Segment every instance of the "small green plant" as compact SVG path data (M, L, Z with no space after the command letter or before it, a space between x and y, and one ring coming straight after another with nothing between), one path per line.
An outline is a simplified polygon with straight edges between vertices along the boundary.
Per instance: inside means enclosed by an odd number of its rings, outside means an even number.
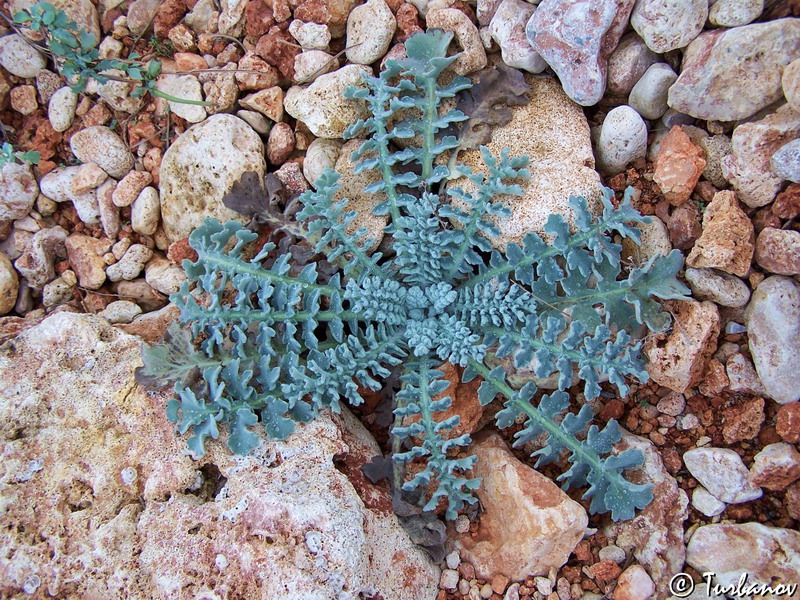
M496 198L524 195L517 181L528 178L527 158L495 157L481 147L488 175L436 158L456 149L460 142L443 131L469 118L457 109L440 115L439 103L472 85L461 76L440 87L438 77L454 59L445 55L453 34L435 30L412 36L406 43L407 59L389 60L378 77L364 77L364 86L345 93L366 103L373 115L349 128L345 136L370 135L353 156L357 171L378 170L381 179L365 188L365 193L384 193L386 198L373 211L388 218L386 251L367 254L366 230L346 231L356 212L346 210L347 200L333 201L339 175L328 169L300 199L302 209L296 216L315 252L328 255L324 268L311 261L300 268L292 265L294 252L277 252L275 244L253 245L258 236L238 223L208 220L188 238L199 259L183 262L188 280L172 298L189 330L173 324L162 344L145 350L138 380L155 385L175 380L176 397L168 402L167 415L182 434L192 429L189 450L202 456L206 440L218 438L220 422L227 424L229 449L243 455L260 443L251 429L260 423L270 438L283 439L326 406L337 412L342 397L355 406L362 402L359 385L376 391L400 364L402 386L395 398L393 437L395 485L410 495L432 489L420 502L428 512L445 500L448 519L472 502L480 481L467 475L476 458L462 455L471 441L469 435L451 436L459 416L443 417L451 398L433 399L450 385L437 368L446 360L465 367L464 381L482 377L478 395L483 406L502 396L504 404L495 419L501 429L517 424L516 447L544 433L547 441L535 454L538 466L558 460L565 451L571 466L560 478L565 487L587 485L593 513L610 511L614 520L629 518L652 499L651 487L626 481L622 471L642 464L640 451L610 452L621 436L615 420L601 430L593 424L589 404L571 413L568 389L576 372L582 380L586 399L598 398L603 376L625 396L627 376L648 379L628 330L644 325L659 332L669 325L669 317L654 298L683 298L688 291L675 277L683 262L679 252L654 258L646 265L623 274L619 246L610 239L614 233L639 240L635 224L648 221L631 207L629 192L616 209L609 189L604 190L602 214L593 217L584 198L573 197L574 231L560 215L552 215L545 227L551 243L530 232L522 244L508 243L503 253L488 242L500 232L490 218L507 218L511 211ZM498 357L512 356L515 367L534 368L537 378L558 374L558 390L541 396L533 382L513 390L502 367L487 366L490 350ZM474 183L474 193L454 186L459 175ZM417 462L416 474L405 482L404 468ZM392 148L397 140L406 141L401 150Z
M0 148L0 169L8 163L12 163L18 160L23 163L26 162L32 164L38 164L40 160L40 153L37 151L16 151L9 142L4 142Z
M49 2L40 2L14 14L13 18L16 25L25 26L44 35L47 46L52 54L57 67L70 83L71 89L76 93L82 92L91 78L102 84L110 80L133 81L139 84L130 95L140 97L147 93L173 102L210 106L211 102L183 99L162 92L155 85L161 70L161 62L152 58L146 64L139 60L139 54L131 53L127 59L100 59L97 45L99 41L93 34L77 27L77 24L69 19L64 11L56 8ZM121 78L107 73L111 70L118 70L127 75L128 79Z

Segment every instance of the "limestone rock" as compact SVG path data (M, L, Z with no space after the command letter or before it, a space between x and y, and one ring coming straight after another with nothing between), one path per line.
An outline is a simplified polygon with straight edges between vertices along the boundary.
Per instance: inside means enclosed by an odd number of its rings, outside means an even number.
M252 171L262 178L266 169L263 144L259 136L242 120L232 115L218 114L210 117L202 123L192 126L173 143L163 157L160 172L160 197L163 228L171 243L186 237L209 216L224 222L231 219L243 222L246 218L225 207L220 200L244 172Z
M16 303L19 289L19 278L10 260L4 253L0 252L0 316L7 314L13 309Z
M316 189L315 183L324 170L328 168L334 168L341 152L342 142L339 140L323 138L317 138L308 147L302 167L303 173L307 181Z
M600 179L594 168L594 157L590 140L588 124L581 108L567 98L557 81L526 75L526 82L532 86L528 96L533 100L528 104L512 108L512 119L508 124L495 128L492 133L492 139L486 146L494 156L498 156L503 148L509 147L511 156L527 155L531 161L528 167L532 178L518 182L525 195L521 197L507 197L506 203L512 214L508 219L497 220L494 216L488 218L500 227L501 235L490 240L495 247L503 249L511 241L520 243L527 232L543 233L544 225L552 213L562 214L569 223L574 219L574 212L568 201L570 195L581 195L588 199L590 210L597 211L600 205ZM459 160L476 172L487 173L479 151L470 149L460 153ZM467 192L475 191L472 183L462 178L451 182L455 186L460 186Z
M776 422L776 432L784 441L795 444L800 442L800 402L794 402L781 406L778 412Z
M610 110L603 122L597 144L597 155L598 169L606 175L613 175L624 171L627 165L637 159L645 156L647 148L647 128L641 116L631 106L623 105Z
M770 158L785 144L800 137L800 113L791 109L788 105L784 105L775 112L758 121L740 125L734 130L732 138L732 153L721 160L723 175L733 184L741 201L751 207L759 207L771 203L783 185L783 178L772 171Z
M134 166L133 156L127 146L116 133L106 126L92 126L76 132L70 139L70 146L77 159L84 163L94 162L111 176L118 179L124 177Z
M750 471L751 480L753 484L771 490L779 491L784 489L800 477L800 455L793 445L785 442L768 444L754 457L754 461Z
M683 459L686 467L692 475L696 479L715 497L722 502L733 504L748 502L760 498L763 493L759 487L752 484L749 479L749 474L740 457L734 450L710 447L695 448L683 454Z
M137 316L142 313L142 309L137 305L129 301L123 300L112 302L104 309L98 313L98 316L107 319L110 324L129 323Z
M726 373L728 377L730 390L760 396L761 410L761 419L755 429L748 437L752 438L756 436L764 419L763 412L763 396L767 396L767 393L759 378L752 362L741 353L737 353L728 358L726 365Z
M120 207L125 207L131 205L136 199L144 188L152 182L152 175L147 171L130 171L125 177L120 180L112 195L112 199L115 206Z
M77 105L78 96L70 88L65 86L57 90L52 96L48 105L48 117L52 126L55 131L60 132L66 131L72 124L74 118Z
M14 556L7 559L0 596L19 596L27 578L37 573L41 592L52 596L107 597L110 583L120 596L134 600L182 598L190 588L192 597L212 598L223 588L237 597L281 600L337 598L343 589L362 596L379 594L388 600L433 600L437 595L438 570L409 540L392 513L386 491L365 481L357 467L379 452L377 444L346 410L342 416L323 414L282 442L267 441L256 427L262 445L250 456L236 458L225 446L225 427L219 442L209 442L206 455L195 462L185 451L185 440L164 417L165 394L150 395L134 383L134 370L140 363L141 340L108 325L105 319L59 312L0 347L0 431L4 469L0 491L7 502L2 518L13 526L2 533L3 547L15 547ZM61 550L53 556L50 544L57 544Z
M649 67L630 92L628 103L633 108L644 118L652 120L658 119L665 114L668 108L667 99L668 89L677 80L677 75L667 63L655 63Z
M710 572L715 573L715 584L722 586L735 586L743 574L747 574L749 583L793 584L797 582L797 574L800 570L800 532L754 523L737 524L728 523L706 525L696 529L687 546L687 564L699 573Z
M622 97L627 97L635 85L641 78L650 66L658 61L658 55L648 48L642 39L634 31L624 35L615 49L609 57L607 73L607 92Z
M294 63L294 73L292 82L296 84L306 84L315 81L317 77L329 72L334 71L340 67L339 60L326 52L319 50L307 50L295 56ZM283 94L281 92L281 111L282 109L282 98Z
M729 29L718 29L702 33L686 48L679 77L675 84L670 88L668 100L669 106L679 111L701 119L728 121L748 118L782 97L781 75L785 66L800 56L800 19L786 18Z
M764 270L781 275L800 275L800 232L766 227L758 235L755 248L755 260Z
M708 14L708 5L707 0L639 0L636 4L631 15L631 24L634 29L642 38L651 50L657 53L663 53L686 46L700 34Z
M721 514L728 507L725 503L720 501L711 494L703 486L698 486L693 490L692 499L692 506L707 517L712 517Z
M781 404L797 401L800 397L800 286L790 278L779 276L772 276L763 280L755 290L745 313L746 323L750 350L756 370L769 396Z
M110 250L112 243L107 239L103 240L80 234L71 234L65 241L65 247L70 265L77 276L80 286L92 290L98 290L106 280L105 270L106 266L102 256Z
M66 258L66 253L64 243L68 233L59 226L42 229L34 234L23 253L14 263L16 270L26 279L29 286L35 290L40 289L55 277L55 268L54 263L57 258Z
M430 10L425 17L428 28L439 28L447 31L451 31L455 34L455 38L462 51L458 58L450 65L450 69L458 75L466 75L484 68L487 63L486 53L480 38L478 30L466 14L457 8L442 8L434 10Z
M627 25L629 15L634 6L634 0L542 0L526 26L526 35L534 50L551 66L558 76L567 95L582 106L590 106L599 102L605 92L608 58L616 47Z
M384 0L368 0L367 2L353 9L347 20L346 57L352 63L368 65L380 59L388 49L396 29L396 21L394 16Z
M764 7L764 0L717 0L710 8L708 17L711 24L722 27L737 27L749 24L762 14Z
M170 74L165 74L158 78L157 88L164 93L174 97L195 102L203 101L202 87L197 77L189 74L182 75ZM167 101L171 112L191 123L199 123L207 117L205 106L184 102Z
M783 71L781 85L785 99L793 110L800 112L800 57L790 62Z
M666 469L658 449L650 440L624 432L621 441L615 445L615 451L622 452L629 448L643 452L644 460L642 467L626 473L632 482L642 484L653 484L653 501L645 508L638 512L633 519L610 524L603 531L610 537L615 537L617 546L631 551L638 562L647 569L659 592L657 598L661 598L674 574L682 570L685 554L683 539L683 525L688 515L689 498Z
M770 162L772 169L775 174L783 179L796 183L800 182L800 139L796 139L783 146L778 151L773 154Z
M630 565L619 577L617 581L617 586L614 591L614 600L649 600L653 595L656 589L653 581L645 570L641 565Z
M339 187L333 198L334 203L349 198L346 211L355 210L358 216L350 224L346 230L351 234L361 227L366 228L367 232L364 238L358 240L358 244L362 244L371 237L372 242L367 249L370 253L376 248L383 238L385 226L388 222L388 215L380 216L373 214L373 209L380 203L386 200L385 192L367 194L363 191L366 186L381 179L380 173L376 170L367 170L355 174L355 163L351 158L352 153L362 146L364 140L354 139L347 142L342 146L335 168L336 172L340 174Z
M713 200L707 207L703 216L703 232L686 259L686 265L697 268L716 268L743 278L748 274L754 251L754 231L751 219L739 208L734 191L723 191L715 194Z
M462 559L472 563L478 576L487 579L496 574L502 574L512 580L520 581L530 575L541 575L564 564L583 535L588 519L585 510L565 494L550 480L516 459L499 435L479 435L472 449L479 459L473 470L474 476L484 478L477 495L484 509L476 536L451 531Z
M548 64L532 47L525 34L526 23L535 10L534 6L522 0L503 0L497 6L489 24L489 32L496 43L500 46L503 62L510 67L521 69L534 73L538 73L544 70Z
M40 53L19 34L14 33L0 38L0 64L13 75L23 78L31 78L36 77L37 73L46 66L46 60L43 54Z
M734 307L742 307L746 305L750 297L750 291L746 283L740 279L730 274L717 272L712 269L704 269L686 268L685 277L692 291L694 297L703 300L710 300L721 306Z
M158 225L160 213L160 204L158 191L153 186L146 186L140 193L134 202L131 207L131 226L134 231L143 235L154 235Z
M0 170L0 221L11 221L23 218L29 213L33 206L39 192L39 187L29 164L25 163L8 162Z
M293 86L287 91L284 101L284 108L291 116L303 122L316 137L333 138L341 138L346 128L360 119L365 119L370 116L363 100L343 98L344 88L351 86L359 87L364 85L362 78L362 73L372 73L363 65L348 65L333 72L320 76L308 87Z
M81 166L58 167L40 179L40 187L42 194L56 202L71 201L81 221L87 224L94 224L98 222L99 214L99 209L96 191L92 189L79 194L74 193L73 181L81 171Z
M662 140L657 157L653 179L658 185L667 201L676 206L680 205L688 201L706 165L705 153L702 148L695 144L680 126L674 126Z
M720 331L720 318L718 309L713 303L691 300L679 301L666 301L676 320L671 333L656 335L645 343L644 352L648 360L646 367L649 374L656 383L681 393L700 382L707 362L716 349L718 336Z

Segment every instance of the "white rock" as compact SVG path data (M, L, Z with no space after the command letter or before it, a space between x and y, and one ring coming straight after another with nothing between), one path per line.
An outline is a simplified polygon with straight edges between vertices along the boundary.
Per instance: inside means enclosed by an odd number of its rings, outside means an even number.
M717 0L709 10L708 20L713 25L721 27L735 27L745 25L750 23L760 16L764 8L764 0Z
M308 147L303 164L303 173L307 181L316 189L315 182L326 168L334 169L339 156L343 142L337 139L317 138Z
M776 153L772 155L771 162L772 171L781 178L796 183L800 183L800 139L796 139L781 147Z
M687 46L702 30L708 15L708 0L639 0L634 7L631 17L631 25L654 52L661 53Z
M5 315L13 309L16 303L19 289L19 278L9 258L2 252L0 252L0 315Z
M712 517L720 514L726 509L727 505L716 498L702 486L698 486L693 490L691 502L693 507L707 517Z
M759 453L755 455L753 464L750 470L751 479L754 484L775 491L782 491L800 477L800 454L791 443L780 442L767 445Z
M112 177L118 179L124 177L134 166L133 156L127 146L116 133L106 126L92 126L76 132L70 139L70 147L77 158L84 163L95 162Z
M458 571L450 569L446 569L442 571L440 579L439 586L442 589L454 590L457 586L460 578Z
M131 83L124 81L110 80L103 84L97 85L97 94L114 110L135 114L140 109L143 99L134 97L131 94L137 86L135 83ZM125 74L121 71L114 69L105 71L101 74L125 78Z
M623 105L615 108L609 112L603 122L597 146L597 154L598 170L607 175L613 175L623 171L630 162L645 156L647 148L647 128L641 116L630 106Z
M669 87L676 81L678 76L667 63L655 63L649 67L640 80L636 84L629 95L629 105L646 119L654 120L659 118L668 110L667 99Z
M196 76L188 74L183 75L165 74L158 78L157 89L174 97L196 102L203 101L202 87ZM182 102L168 101L170 109L173 113L191 123L199 123L207 117L205 106Z
M99 219L99 209L96 190L92 189L80 194L75 194L73 190L73 181L80 171L80 166L58 167L43 177L40 182L41 193L58 203L68 201L72 202L81 221L87 224L96 224Z
M75 112L77 105L78 96L68 87L62 87L53 94L48 105L48 117L54 130L60 132L66 131L71 125L75 116Z
M153 235L157 228L160 215L160 202L158 192L155 188L148 186L142 190L133 204L131 210L131 224L134 231L144 235Z
M152 288L166 295L176 293L187 277L183 269L165 258L159 256L154 258L148 262L145 271L145 280Z
M346 57L352 63L368 65L380 59L388 49L396 28L396 19L384 0L367 0L369 1L353 9L347 20Z
M235 115L240 118L250 125L256 132L262 135L266 135L269 133L271 126L270 122L265 116L258 112L250 110L238 110Z
M330 43L331 37L330 31L326 25L309 22L305 22L295 19L289 24L289 33L297 40L298 44L302 46L306 49L314 49L327 51Z
M750 291L746 283L734 275L705 268L700 269L686 268L685 277L695 297L702 300L710 300L722 306L739 307L746 305L750 297Z
M297 84L305 84L313 82L320 76L326 73L336 70L339 66L338 60L326 52L319 50L307 50L295 56L293 82Z
M760 498L763 494L762 490L750 483L748 470L744 465L741 458L734 450L710 447L704 447L687 451L683 456L684 463L691 474L717 499L728 504L735 504L747 502Z
M135 303L125 300L111 302L104 310L97 313L99 317L103 317L113 324L124 323L131 323L135 317L142 313L142 309Z
M266 168L263 143L257 133L243 120L228 114L217 114L210 117L202 123L192 126L172 144L163 157L160 173L160 198L163 229L171 243L186 237L209 216L224 222L232 219L242 221L247 218L228 209L222 204L221 199L245 171L254 171L260 178L264 175Z
M45 285L42 290L42 302L44 306L48 311L55 307L65 303L72 299L74 287L74 285L66 281L64 277L58 277Z
M641 232L640 239L640 243L636 244L631 238L624 238L622 242L623 250L624 254L631 257L636 264L641 265L646 264L653 256L660 255L666 256L671 252L672 246L667 228L663 221L658 216L653 216L649 223L640 223L636 224L637 229Z
M750 351L755 367L768 395L781 404L786 404L800 399L800 286L790 278L782 276L771 276L762 281L752 295L751 301L746 310L745 315Z
M44 55L35 50L33 46L29 43L19 34L10 34L0 38L0 64L13 75L23 78L32 78L36 76L38 72L46 66L46 60Z
M601 560L610 560L618 564L624 563L627 557L625 551L621 548L615 545L609 545L599 549L598 558Z
M29 213L33 206L39 192L39 187L29 163L20 164L15 162L9 162L0 169L0 221L11 221L23 218Z
M534 73L539 73L547 67L547 63L531 46L525 34L525 29L527 22L535 10L534 6L522 0L503 0L497 7L489 25L489 30L492 37L501 49L503 62L510 67L521 69Z
M371 70L361 65L347 65L336 71L320 76L308 87L293 86L285 93L284 108L291 116L303 122L316 137L341 138L346 128L360 119L367 119L370 115L364 100L348 99L343 96L344 90L350 86L361 87L365 85L362 78L363 73L371 74Z
M465 13L458 9L449 7L432 7L426 15L426 21L428 28L438 28L455 33L454 41L461 48L461 52L449 68L458 75L466 75L484 68L487 63L486 53L477 28Z
M109 280L114 281L126 280L130 281L136 278L153 255L153 251L149 248L141 244L133 244L119 261L109 266L106 271Z
M758 376L753 363L741 353L737 352L728 358L725 364L730 390L736 392L751 394L763 397L768 395Z

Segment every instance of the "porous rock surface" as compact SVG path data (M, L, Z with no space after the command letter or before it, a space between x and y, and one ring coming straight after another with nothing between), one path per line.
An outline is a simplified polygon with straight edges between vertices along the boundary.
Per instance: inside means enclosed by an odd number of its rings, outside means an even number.
M165 393L148 394L134 382L134 370L140 363L140 340L108 325L102 318L63 312L51 316L0 347L0 427L1 445L0 494L4 499L0 543L6 550L0 563L0 597L21 597L23 588L34 591L38 597L170 600L225 597L323 600L378 593L387 599L434 599L439 572L410 542L399 526L386 493L366 482L357 467L379 449L352 415L321 416L282 442L263 442L250 457L234 457L221 442L210 442L204 458L194 462L164 416Z
M187 236L209 216L224 222L232 219L244 222L246 218L224 206L221 200L243 173L252 171L262 178L266 170L263 142L246 122L232 115L217 114L190 128L173 143L164 155L160 170L160 189L161 213L164 231L171 243Z
M511 109L513 116L510 122L493 130L492 139L486 146L497 158L503 148L510 148L510 156L528 155L531 178L517 182L525 192L523 197L498 196L511 210L511 217L497 221L497 217L489 217L501 230L500 236L490 240L495 247L503 249L508 242L520 243L527 232L542 233L550 214L562 214L569 223L574 219L574 212L568 201L571 195L584 196L589 202L590 210L599 211L600 179L596 171L587 120L581 108L568 98L557 81L526 75L526 82L532 87L528 94L532 102ZM459 160L475 172L488 173L478 150L464 150L459 155ZM462 187L467 193L476 190L472 183L463 178L454 180L453 185Z

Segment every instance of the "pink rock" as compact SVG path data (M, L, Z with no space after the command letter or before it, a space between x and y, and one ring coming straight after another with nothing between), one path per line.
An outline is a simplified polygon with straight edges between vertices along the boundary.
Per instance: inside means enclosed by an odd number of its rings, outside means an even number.
M489 30L493 38L501 48L503 62L510 67L526 70L533 73L538 73L544 70L547 64L544 60L532 47L525 35L526 24L536 8L532 5L522 0L503 0L503 2L498 6L489 26Z
M80 286L92 290L99 289L106 280L105 268L107 266L102 256L110 250L112 243L109 239L96 239L82 234L72 234L66 239L65 244L68 259L71 267L77 276Z
M729 29L718 29L702 33L686 48L679 78L669 91L668 105L678 111L702 119L729 121L747 118L781 98L781 75L785 66L800 55L800 19L787 18Z
M542 0L527 25L526 34L531 45L556 72L567 95L579 104L589 106L596 104L602 97L605 90L608 58L616 47L627 24L635 0Z
M756 262L767 271L781 275L800 275L800 232L769 227L765 227L758 236L756 241L755 254Z
M617 581L617 586L614 591L614 600L647 600L651 598L655 591L655 585L653 581L641 565L630 565L619 577Z
M645 344L644 352L648 359L647 370L654 381L679 393L683 393L689 388L699 383L705 369L706 364L717 347L717 340L720 330L720 316L716 305L707 301L701 303L694 300L666 302L677 321L671 333L656 335Z
M700 34L708 16L708 0L638 0L631 16L631 25L643 39L651 50L660 54L686 46Z
M277 123L270 130L267 146L267 157L270 163L274 165L281 165L291 154L294 150L295 141L294 137L294 133L290 125L286 123Z
M793 445L785 442L781 442L768 445L754 457L754 462L750 470L750 479L754 485L775 491L779 491L784 489L800 477L800 455Z
M678 126L674 126L662 140L656 162L653 179L658 185L667 200L672 204L678 206L688 201L706 165L705 152Z
M775 112L758 121L739 125L734 131L732 137L732 152L721 160L722 174L728 179L736 190L741 201L748 206L753 208L767 205L773 201L783 185L783 178L774 173L771 166L771 157L785 144L800 137L800 113L791 109L788 105L784 105Z
M154 180L152 176L148 171L131 171L125 177L121 179L114 191L112 197L113 203L118 207L125 207L131 205L136 199L141 191Z
M609 57L607 77L607 92L626 98L635 85L651 65L658 61L658 55L648 48L642 39L634 31L623 36L616 48Z
M792 443L800 443L800 402L791 402L780 407L777 414L776 425L776 431L784 441Z
M633 519L610 524L603 532L615 541L615 545L631 551L638 562L646 568L659 589L667 589L669 580L682 569L685 558L685 549L683 541L683 526L688 514L689 501L685 492L679 488L676 480L667 470L658 449L650 440L624 432L621 441L615 445L615 451L622 452L628 449L635 449L642 452L644 459L643 466L625 474L635 483L653 485L653 502L637 513Z
M697 268L716 268L741 277L748 275L754 251L754 231L752 223L748 216L739 208L735 193L731 191L723 191L715 194L714 199L707 207L703 216L703 231L686 260L686 265Z
M474 476L484 478L477 494L484 510L477 533L459 533L451 527L451 533L462 558L473 565L478 576L487 579L499 573L514 581L520 581L530 575L544 575L552 568L558 568L565 563L583 535L588 519L584 508L571 499L549 479L517 460L497 434L479 436L472 448L479 459L473 471Z
M39 187L29 164L21 164L13 162L9 162L0 169L0 221L11 221L23 218L29 213L33 206L39 192Z

